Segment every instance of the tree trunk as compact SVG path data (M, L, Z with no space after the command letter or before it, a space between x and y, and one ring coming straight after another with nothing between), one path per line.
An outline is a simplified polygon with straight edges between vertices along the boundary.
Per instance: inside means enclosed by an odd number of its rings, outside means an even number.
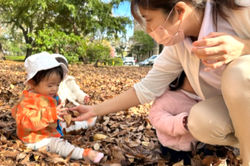
M33 31L32 30L32 28L31 26L29 31L29 28L25 29L20 24L19 26L21 29L23 33L23 34L26 44L28 44L32 46L33 38L32 40L32 38L28 36L29 32ZM27 57L28 58L31 54L32 56L32 49L33 51L32 47L31 48L27 48L26 50L26 54L25 59L25 61Z
M32 50L33 52L32 48L27 48L26 51L25 61L31 54L32 56Z
M55 49L55 53L58 54L59 54L59 48L57 46Z
M98 67L98 64L99 60L97 60L94 65L94 67Z
M75 35L79 35L78 28L77 29L77 25L74 21L73 28L73 30Z
M2 44L0 42L0 60L5 60L4 53L2 48Z
M84 64L88 64L89 61L87 57L79 56L78 59L78 61L82 61Z

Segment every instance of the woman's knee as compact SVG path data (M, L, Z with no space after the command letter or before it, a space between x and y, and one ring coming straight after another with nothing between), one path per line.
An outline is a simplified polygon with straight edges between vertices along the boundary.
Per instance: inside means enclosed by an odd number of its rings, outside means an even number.
M224 144L223 142L226 137L233 132L232 124L222 119L217 117L217 116L210 113L211 110L204 105L207 105L203 103L199 103L192 107L192 108L189 115L188 122L188 128L193 137L202 142L212 144Z
M240 57L232 62L228 65L223 73L221 82L221 86L223 97L225 94L228 98L229 97L237 98L243 94L241 93L246 91L246 88L248 88L250 84L250 55L246 55L241 57Z
M188 128L193 137L200 141L204 142L208 142L204 139L206 139L206 135L203 134L207 134L210 129L209 126L209 122L208 124L207 119L199 110L199 104L194 105L190 111L190 113L188 119Z

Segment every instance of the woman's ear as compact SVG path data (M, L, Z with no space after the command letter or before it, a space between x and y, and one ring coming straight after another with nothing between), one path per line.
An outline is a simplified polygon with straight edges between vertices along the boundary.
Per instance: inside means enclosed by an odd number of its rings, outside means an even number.
M175 13L177 14L178 18L178 20L182 20L184 16L185 15L188 8L190 8L188 4L182 1L180 1L176 3L175 8Z

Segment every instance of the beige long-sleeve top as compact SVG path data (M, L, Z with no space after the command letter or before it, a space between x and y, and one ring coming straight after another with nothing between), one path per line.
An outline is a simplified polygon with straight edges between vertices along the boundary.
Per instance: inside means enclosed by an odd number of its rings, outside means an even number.
M200 67L200 60L190 52L190 50L187 46L185 41L173 46L164 47L163 51L161 53L155 61L153 68L149 72L146 77L136 84L134 86L135 91L140 103L147 103L162 95L167 88L170 83L179 75L182 70L184 70L190 82L190 83L197 95L204 99L214 96L221 92L210 86L199 77ZM246 7L239 10L231 10L225 9L225 11L228 15L227 21L229 22L233 30L237 35L239 37L245 39L250 39L250 7Z

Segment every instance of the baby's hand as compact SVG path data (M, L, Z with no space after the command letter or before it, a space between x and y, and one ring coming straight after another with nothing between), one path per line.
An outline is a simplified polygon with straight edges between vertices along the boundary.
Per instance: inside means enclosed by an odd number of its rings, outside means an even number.
M84 99L84 104L86 104L90 102L90 97L89 96L85 96Z
M62 103L56 107L57 115L57 116L60 121L64 121L63 115L67 115L68 113L67 114L68 108L63 108L63 103Z

